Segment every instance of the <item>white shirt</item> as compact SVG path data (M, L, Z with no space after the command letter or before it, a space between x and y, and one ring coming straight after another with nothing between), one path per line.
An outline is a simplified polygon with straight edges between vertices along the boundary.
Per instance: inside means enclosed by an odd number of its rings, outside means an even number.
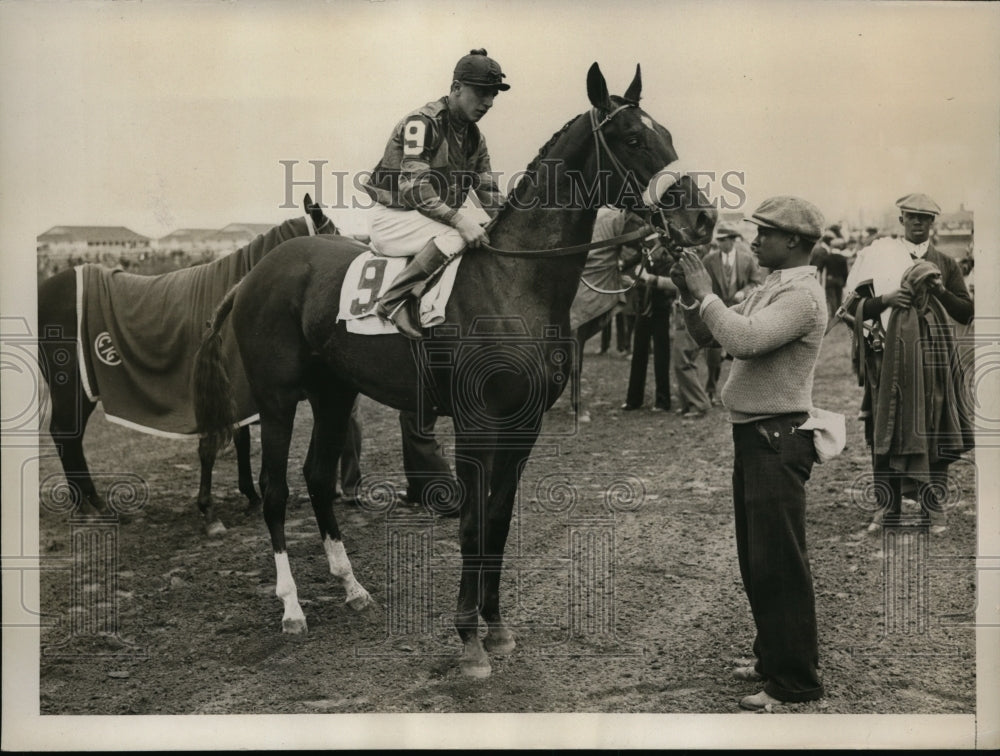
M859 252L856 260L849 273L845 288L848 292L852 292L860 285L867 281L871 281L875 296L892 292L900 288L903 275L914 262L910 255L911 250L918 250L923 247L922 253L926 254L928 243L921 245L915 245L900 238L883 237ZM891 314L891 308L886 308L882 313L881 317L884 326L888 327L888 321Z
M930 241L929 239L921 244L914 244L905 239L900 240L911 256L922 260L925 256L929 247Z

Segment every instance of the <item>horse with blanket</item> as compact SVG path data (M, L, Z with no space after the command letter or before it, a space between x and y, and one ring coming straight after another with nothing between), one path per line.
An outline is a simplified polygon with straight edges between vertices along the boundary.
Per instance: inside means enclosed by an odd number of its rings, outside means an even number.
M38 357L51 404L48 429L58 449L70 497L79 511L90 514L108 511L107 499L97 491L83 452L83 439L89 417L100 400L108 420L149 434L181 438L197 436L190 376L195 352L206 322L227 291L278 245L295 237L338 233L334 224L306 194L305 215L280 224L233 253L212 262L155 276L141 276L91 263L66 270L40 282L38 292ZM260 503L251 475L249 425L258 415L249 393L231 332L226 335L225 357L236 383L235 410L240 430L235 434L240 491L247 496L250 508ZM211 444L199 440L201 478L197 502L210 536L226 530L215 514L210 482L217 451Z
M623 97L611 97L596 62L586 76L591 108L569 120L541 149L489 230L491 245L460 254L441 322L416 341L397 333L373 336L353 331L337 298L358 252L357 246L335 237L297 239L283 244L251 271L219 307L196 364L199 429L224 442L233 424L220 334L224 323L231 321L261 421L263 514L270 534L276 573L276 594L283 604L282 630L303 633L307 626L289 564L284 527L288 494L287 466L297 404L304 392L315 421L304 473L330 572L344 586L348 605L358 610L371 606L372 599L354 575L334 513L335 478L332 464L343 446L350 411L358 392L397 409L414 410L427 402L437 415L451 415L455 429L455 465L460 491L460 539L462 562L455 625L463 644L460 667L467 676L484 677L492 672L487 652L510 653L515 639L501 616L499 594L502 563L520 476L541 430L543 416L566 387L574 360L568 315L586 259L598 206L611 205L635 211L654 206L661 212L667 244L690 246L709 239L717 214L690 176L668 169L677 158L670 133L639 107L640 69ZM382 290L372 265L371 296ZM489 628L484 640L479 635L480 618Z
M584 349L586 342L601 331L613 316L616 306L625 303L624 295L636 285L637 278L626 284L624 271L638 275L635 269L644 262L642 250L642 238L629 243L598 247L589 253L581 276L578 290L570 310L570 325L576 345L576 361L570 397L573 411L579 422L590 422L589 409L581 408L582 389L581 384ZM639 215L609 208L600 208L595 225L595 241L621 236L631 239L648 231L644 219ZM654 232L652 238L659 238Z

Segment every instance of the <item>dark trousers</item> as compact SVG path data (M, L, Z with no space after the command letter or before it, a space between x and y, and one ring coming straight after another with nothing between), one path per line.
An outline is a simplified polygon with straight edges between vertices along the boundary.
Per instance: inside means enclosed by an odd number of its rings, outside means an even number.
M635 315L627 312L618 312L615 316L616 340L616 345L619 352L626 353L631 351L631 344L634 327Z
M899 524L901 517L903 484L913 481L890 468L888 455L873 455L873 466L875 497L880 510L884 524ZM919 525L930 525L931 512L938 513L942 511L941 499L947 496L948 465L951 461L936 461L929 464L930 472L930 482L916 482L916 499L920 506Z
M614 325L616 348L618 352L625 353L630 351L632 331L632 323L634 316L618 311L614 316ZM600 353L604 354L609 350L612 336L612 323L610 319L603 327L601 335Z
M829 317L832 318L840 307L843 300L843 295L844 283L837 281L832 281L828 280L826 284L825 289Z
M356 399L351 412L346 439L339 461L339 494L349 499L357 497L357 488L361 478L360 463L360 457L362 449L362 430L359 413L359 400Z
M645 387L651 340L652 344L655 385L655 406L665 409L670 409L670 318L669 309L663 310L654 309L650 315L641 315L636 317L633 332L633 349L626 401L629 406L638 407L644 403Z
M428 409L418 412L400 411L399 418L402 440L403 463L407 484L407 497L410 501L427 503L423 498L432 492L435 499L445 496L445 491L452 491L454 477L451 467L443 455L441 446L436 437L434 430L437 418Z
M675 312L675 321L677 325L672 335L672 356L677 387L677 393L681 411L707 412L710 408L710 401L701 384L696 359L701 349L684 327L683 316Z
M737 549L740 571L757 630L753 647L757 670L765 679L764 690L774 698L791 703L822 698L823 690L818 671L818 647L814 592L805 539L805 482L809 479L815 454L811 432L794 430L808 417L803 412L733 426L734 452L733 484Z

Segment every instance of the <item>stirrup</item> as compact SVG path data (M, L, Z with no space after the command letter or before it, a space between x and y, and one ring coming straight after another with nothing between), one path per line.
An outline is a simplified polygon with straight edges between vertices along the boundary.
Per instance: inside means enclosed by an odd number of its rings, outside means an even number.
M382 317L393 323L400 333L412 339L420 339L423 335L422 329L418 317L415 323L413 316L414 307L418 304L410 298L406 298L401 302L390 312Z

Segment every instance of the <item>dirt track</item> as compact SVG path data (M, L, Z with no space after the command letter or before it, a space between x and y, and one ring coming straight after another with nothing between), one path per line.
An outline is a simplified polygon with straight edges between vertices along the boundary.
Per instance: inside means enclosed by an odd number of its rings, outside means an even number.
M92 470L105 476L126 472L145 481L150 497L126 523L110 529L118 540L114 582L72 590L70 521L52 504L51 485L62 480L56 459L42 461L41 554L55 569L42 572L43 611L59 622L42 630L41 705L42 714L182 714L369 712L624 712L735 713L738 698L756 689L728 677L733 661L748 656L752 624L736 565L730 493L731 437L722 408L700 422L657 411L621 412L628 361L594 354L596 339L588 345L583 391L594 420L575 431L566 396L548 413L543 437L524 474L507 554L502 604L520 644L511 657L493 657L493 676L484 682L462 679L455 663L460 644L451 624L458 584L456 520L428 518L421 512L337 508L355 574L382 609L359 616L343 604L343 590L329 576L300 474L311 421L300 412L290 469L289 554L310 631L304 636L282 636L269 541L260 513L244 514L231 452L219 462L214 479L227 534L208 540L193 504L198 475L195 442L158 439L92 418L85 443ZM848 415L849 447L837 461L815 467L809 487L808 535L817 596L821 662L828 696L821 701L778 708L813 713L972 713L975 709L975 644L971 625L975 596L975 468L970 459L952 466L955 491L945 532L927 539L927 600L909 599L909 610L926 612L926 626L901 625L895 612L886 624L883 536L865 532L869 516L860 493L870 468L856 415L861 393L850 371L847 330L839 327L825 342L815 393L816 403ZM403 485L399 432L394 412L365 400L363 471ZM87 618L117 611L118 639L90 632ZM438 431L447 444L451 421L441 420ZM395 543L416 543L415 550L395 552ZM428 572L413 572L421 558ZM431 535L422 551L419 535Z

